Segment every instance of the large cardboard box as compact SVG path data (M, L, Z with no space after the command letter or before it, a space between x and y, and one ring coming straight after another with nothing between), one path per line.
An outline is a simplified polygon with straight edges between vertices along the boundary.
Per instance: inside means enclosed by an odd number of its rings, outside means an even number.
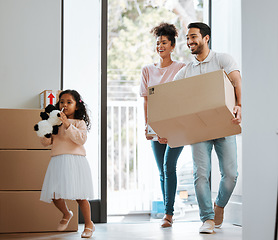
M40 201L40 191L0 191L0 233L30 232L41 232L56 231L58 224L62 218L61 212L51 203L51 204ZM76 201L67 201L69 209L73 211L74 215L66 231L78 231L78 206Z
M41 190L45 174L51 157L50 155L51 151L49 150L0 150L0 190Z
M34 130L34 125L40 121L41 121L40 115L41 109L0 109L0 131L1 135L0 142L0 149L45 149L40 142L39 138Z
M200 75L179 80L154 86L148 88L148 123L157 134L161 137L166 137L170 147L176 147L237 134L241 133L241 127L232 123L230 119L234 118L233 111L235 104L235 97L234 88L223 69L213 72Z

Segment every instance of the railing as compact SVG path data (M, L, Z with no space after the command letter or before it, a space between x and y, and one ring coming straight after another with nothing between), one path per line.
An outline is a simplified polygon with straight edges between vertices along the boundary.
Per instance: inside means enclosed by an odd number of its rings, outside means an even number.
M140 197L144 182L140 173L140 166L145 159L140 159L139 163L139 152L142 147L144 139L143 130L138 128L143 124L142 105L140 105L139 88L140 70L129 70L124 73L119 70L109 70L108 72L108 93L107 116L107 135L108 141L107 145L108 173L108 214L116 214L125 213L133 211L146 211L151 209L149 205L150 199L143 199Z
M138 103L135 101L109 101L107 110L108 118L108 164L109 168L108 179L108 189L114 191L129 190L130 188L137 189L138 187L137 151L138 145L137 126L138 122L137 117L137 109Z
M107 116L107 149L108 171L108 181L107 185L108 191L108 214L123 214L133 212L149 212L151 209L151 201L161 199L161 194L158 171L151 148L150 142L146 140L144 133L144 121L143 100L139 95L139 87L140 71L128 71L129 75L121 74L116 70L108 70L108 93ZM183 169L182 166L189 163L189 169L192 169L191 151L188 149L183 151L178 163L182 165L177 169ZM183 178L184 172L179 175Z

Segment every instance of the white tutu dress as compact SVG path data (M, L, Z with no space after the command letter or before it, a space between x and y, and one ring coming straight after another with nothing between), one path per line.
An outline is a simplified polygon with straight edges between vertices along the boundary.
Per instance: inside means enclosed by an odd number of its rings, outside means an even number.
M85 199L89 200L93 199L93 189L92 178L89 164L85 156L64 154L52 157L47 170L42 188L40 200L51 203L52 199L60 199L58 198L74 200L79 199Z
M47 170L45 176L42 188L40 200L50 203L54 199L66 199L73 200L84 199L89 200L93 199L93 190L92 177L89 164L85 156L86 154L83 144L84 144L87 138L87 129L84 120L75 120L69 119L71 123L70 127L67 129L62 125L59 129L58 135L53 135L53 140L45 138L41 139L43 145L47 146L52 144L52 156Z

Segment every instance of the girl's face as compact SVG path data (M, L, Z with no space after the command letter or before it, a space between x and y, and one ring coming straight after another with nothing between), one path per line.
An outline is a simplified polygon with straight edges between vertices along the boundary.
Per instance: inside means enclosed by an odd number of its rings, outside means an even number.
M171 53L174 48L174 46L171 46L171 41L165 36L159 36L158 38L157 36L156 45L156 50L160 57L162 58L169 57Z
M66 115L68 119L74 119L74 116L76 109L77 111L76 102L71 94L70 94L67 93L62 95L59 101L59 107L61 111L63 107L64 108L63 111L65 115Z

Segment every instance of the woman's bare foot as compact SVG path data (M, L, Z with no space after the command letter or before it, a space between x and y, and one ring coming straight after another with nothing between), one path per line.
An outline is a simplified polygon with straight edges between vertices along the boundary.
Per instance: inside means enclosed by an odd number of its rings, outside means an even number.
M173 219L172 220L173 216L172 215L166 214L165 214L162 220L161 227L163 228L172 227Z

